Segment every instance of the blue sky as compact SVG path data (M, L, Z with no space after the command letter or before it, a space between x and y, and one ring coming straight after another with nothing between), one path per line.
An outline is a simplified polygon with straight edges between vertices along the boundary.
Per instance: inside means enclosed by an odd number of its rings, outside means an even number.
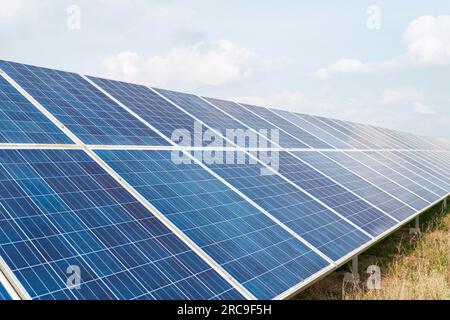
M0 58L4 59L130 81L221 98L226 98L285 109L380 125L420 134L450 139L450 92L448 88L450 77L450 2L433 0L420 2L396 1L307 1L280 0L276 1L154 0L100 0L94 1L34 0L0 0Z

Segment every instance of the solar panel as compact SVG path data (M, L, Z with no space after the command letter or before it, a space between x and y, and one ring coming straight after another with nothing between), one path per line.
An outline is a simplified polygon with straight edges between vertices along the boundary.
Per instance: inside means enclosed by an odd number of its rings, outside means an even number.
M33 299L188 299L243 298L239 293L191 250L84 152L76 150L2 150L0 154L1 163L0 170L1 189L0 194L0 254ZM72 290L67 287L67 269L71 266L79 266L82 283L79 290Z
M334 160L344 167L356 173L361 177L369 181L381 189L387 192L407 204L413 207L418 211L426 207L429 203L419 196L397 182L382 174L382 170L376 170L376 167L368 165L356 157L356 152L349 152L345 153L341 152L325 152L323 153Z
M331 149L334 148L324 141L310 134L306 131L289 122L268 109L252 105L246 104L242 104L246 109L259 116L268 122L287 133L301 141L305 144L311 148L320 149Z
M59 71L7 62L0 60L0 67L11 77L80 139L87 144L114 145L168 145L165 141L156 133L112 101L85 80L79 75L72 73Z
M44 299L221 299L274 299L287 298L333 270L450 194L450 156L446 143L384 128L260 107L127 83L9 62L0 62L0 268L9 272L0 275L0 299L12 299L4 284L11 283L21 298ZM235 146L255 148L246 151ZM200 145L196 133L202 133ZM235 135L244 132L244 139Z
M400 221L405 219L415 213L415 209L393 197L386 192L348 170L324 155L316 152L294 152L293 154L326 175L347 188L379 209L390 216Z
M100 150L96 152L118 173L163 214L242 284L258 299L273 299L329 265L329 263L241 197L219 180L196 164L177 165L172 160L170 151L122 151Z
M318 172L297 158L286 152L280 152L280 168L279 172L293 182L347 218L355 224L373 236L379 235L395 225L396 221L349 191Z
M209 128L215 130L223 136L221 137L229 137L228 130L241 130L245 132L249 128L215 108L201 98L195 95L160 89L155 89L162 95L169 99L186 112L205 124L207 129ZM260 140L255 140L251 146L252 141L247 140L239 142L234 136L231 142L237 144L242 147L256 147L260 145L270 147L273 145L265 138L272 138L270 131L262 136L254 135ZM224 141L220 146L230 146L230 144ZM265 129L271 129L269 127Z
M10 84L6 80L0 76L0 143L29 143L52 144L72 144L73 142L57 127L23 96Z
M371 127L367 125L361 125L354 123L345 121L337 120L333 121L338 124L342 127L350 131L354 134L360 137L364 137L369 140L378 147L382 149L408 149L408 146L397 141L387 136L382 132L375 130Z
M356 227L339 215L322 205L295 186L277 175L261 175L262 166L258 164L243 163L245 164L214 164L208 165L211 169L263 208L274 215L278 219L329 257L336 261L345 256L369 240L370 238ZM245 157L240 151L235 157Z
M370 141L365 137L359 135L357 131L353 130L353 128L345 128L342 124L335 120L322 117L315 117L319 120L338 131L351 138L352 140L357 142L359 146L364 148L367 149L381 149L381 147L376 144L372 141Z
M408 177L398 172L399 169L397 164L393 168L390 164L389 167L376 152L368 152L366 153L353 153L352 156L367 165L373 168L385 176L387 176L392 180L419 196L430 203L434 202L438 196L429 190L425 189L425 188Z
M337 138L356 149L367 149L367 146L362 143L354 138L345 134L337 129L331 124L328 124L322 121L318 118L313 116L302 114L295 114L299 117L304 120L325 131L329 134Z
M263 130L269 130L269 132L275 130L278 132L277 141L273 141L273 137L271 138L272 142L276 143L280 146L284 148L303 148L310 149L307 145L299 140L283 131L279 131L279 129L274 125L269 123L263 119L252 113L237 103L217 100L218 99L204 98L225 113L238 121L248 127L260 132Z
M303 119L298 115L292 112L274 109L270 111L272 111L288 120L292 123L305 130L311 134L317 137L326 142L333 147L337 149L353 149L353 146L350 145L339 139L322 129Z
M380 161L381 161L397 172L413 180L429 192L434 194L438 198L430 198L430 201L435 201L439 198L445 196L448 192L439 186L440 183L435 179L429 177L425 178L423 174L419 170L413 166L411 166L405 161L401 160L389 153L383 153L374 153L372 157Z
M173 104L162 97L147 87L140 85L92 77L88 77L94 82L133 111L153 126L168 138L171 138L176 129L184 129L191 133L194 132L194 119L182 111ZM178 142L175 138L173 141Z
M432 165L428 161L426 167L423 163L427 160L416 157L411 153L398 152L396 151L391 153L396 156L398 160L399 159L403 159L410 166L414 166L415 170L419 170L420 173L430 181L439 181L447 190L450 186L450 178L448 178L442 170Z

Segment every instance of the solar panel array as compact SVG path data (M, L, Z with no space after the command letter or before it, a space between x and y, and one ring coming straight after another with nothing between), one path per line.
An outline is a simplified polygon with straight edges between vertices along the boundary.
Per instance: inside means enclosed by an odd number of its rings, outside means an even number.
M0 259L2 269L10 271L8 279L23 299L279 299L289 297L366 249L372 244L448 196L450 191L450 146L445 142L372 126L227 101L4 61L0 61ZM12 295L0 284L0 299L10 299ZM230 134L231 130L245 135L237 137Z

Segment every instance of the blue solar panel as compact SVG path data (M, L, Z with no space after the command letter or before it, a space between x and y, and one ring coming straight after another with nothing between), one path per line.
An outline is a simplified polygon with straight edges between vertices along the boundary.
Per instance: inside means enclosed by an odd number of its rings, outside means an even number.
M327 143L321 140L286 120L276 114L268 109L252 105L244 104L243 106L252 112L258 115L267 121L275 125L279 128L290 134L301 141L305 144L312 148L317 149L332 149L333 147ZM294 117L288 117L289 120Z
M337 129L331 124L327 124L319 119L318 117L302 114L296 114L297 116L306 121L316 126L325 131L329 134L335 137L357 149L367 149L368 147L359 141L352 137L345 134Z
M196 164L177 164L172 159L171 151L120 151L100 150L96 152L118 173L190 238L259 299L271 299L283 293L330 264L245 200L219 180Z
M394 218L401 221L412 215L416 212L414 209L394 198L390 195L361 178L318 152L295 152L293 154L300 158L311 166L319 170L327 176L333 179L353 192L362 198L366 200Z
M374 154L374 158L380 161L389 166L396 171L401 174L413 180L427 190L432 192L440 198L448 194L448 191L441 187L442 183L435 178L422 171L401 158L397 157L391 153L382 152L384 153L380 153Z
M146 121L170 139L175 130L183 129L187 130L192 134L194 131L194 119L184 112L157 94L147 87L140 85L92 77L89 78L119 101L136 113ZM175 136L174 142L179 142Z
M342 125L342 123L336 120L322 117L316 117L316 118L325 123L331 127L341 132L352 139L353 141L357 141L359 145L364 147L366 149L381 149L380 145L379 147L375 142L369 140L364 136L362 136L356 131L352 128L347 128Z
M230 130L234 131L238 130L247 131L249 128L228 116L200 98L194 95L159 89L154 89L173 102L178 106L190 114L204 123L208 128L216 130L224 137L229 136L228 131ZM232 136L230 140L234 143L242 147L258 147L260 144L266 147L270 147L271 145L264 137L260 137L254 132L247 136L243 136L244 140L240 142L238 135ZM222 143L218 145L219 147L224 146L231 146L225 142ZM256 139L252 141L250 140L249 136L254 136ZM270 139L270 131L268 137Z
M280 152L280 173L336 211L373 236L377 236L396 225L394 220L337 184L331 180L305 164L298 159L286 152Z
M243 297L171 232L85 153L77 150L68 151L60 150L2 150L0 154L0 254L33 299L217 299L225 297L238 299ZM78 291L67 286L68 266L79 266L81 273L81 285Z
M2 77L0 75L0 143L29 143L52 144L73 144L70 138L66 135L43 114Z
M396 151L392 153L399 158L403 159L403 160L412 165L418 170L420 171L422 175L431 181L436 181L433 179L436 179L442 183L446 190L450 190L450 177L446 176L444 171L434 165L429 161L420 157L419 155L415 155L409 152L408 153L404 152L398 152Z
M431 159L432 161L440 164L444 169L444 170L448 170L448 166L450 165L449 153L435 152L431 152L423 153L425 152L421 152L419 153L421 157L426 157L427 159Z
M415 136L407 134L402 132L384 128L375 127L376 130L384 133L406 144L411 145L412 149L419 150L432 150L437 148L431 144L427 143Z
M169 145L160 136L119 106L77 74L24 65L2 61L0 59L0 68L2 69L80 139L87 144L118 145Z
M390 139L378 131L371 129L371 127L366 125L359 125L351 122L338 120L336 119L331 120L341 128L347 132L351 132L352 136L363 137L365 141L369 141L379 149L404 149L405 147L404 145L400 145L392 139Z
M247 163L241 164L221 164L209 165L210 168L252 200L318 249L332 259L337 260L348 254L370 240L369 237L337 215L308 196L297 188L277 175L261 175L261 165ZM244 154L236 154L236 158L245 158Z
M296 113L280 110L271 110L287 119L294 124L326 142L328 144L337 149L353 149L353 146L350 145L341 140L322 129L303 119Z
M438 196L430 191L426 189L408 177L396 171L401 169L397 164L389 162L389 161L378 154L374 152L368 152L366 153L356 153L352 154L353 157L367 165L382 174L389 177L390 179L403 186L407 189L411 191L422 198L431 203L437 200ZM381 161L386 161L387 163Z
M277 130L279 135L277 143L282 147L289 148L309 148L308 146L297 139L287 134L283 131L279 131L275 126L271 124L237 104L233 102L209 98L204 98L207 100L218 108L232 117L236 119L248 127L261 132L261 130ZM272 141L274 140L272 137Z
M0 301L11 300L12 300L12 298L9 293L8 293L6 289L2 284L0 281Z
M348 152L347 154L342 152L325 152L326 155L334 160L344 167L354 172L365 179L369 181L381 189L411 206L417 210L421 210L427 206L428 202L418 196L399 184L382 175L371 167L357 160L352 157L358 152Z

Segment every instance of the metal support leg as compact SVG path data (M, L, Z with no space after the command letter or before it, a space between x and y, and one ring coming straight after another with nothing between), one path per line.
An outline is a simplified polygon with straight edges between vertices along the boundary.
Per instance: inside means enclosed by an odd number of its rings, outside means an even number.
M358 256L354 256L352 259L352 271L353 281L359 281L360 277L359 272L359 265Z
M444 201L443 206L445 211L446 210L448 209L447 202L447 198L445 198Z
M360 282L360 278L358 270L359 270L358 260L358 256L354 256L352 259L352 272L349 272L345 273L343 281L342 290L342 296L345 296L346 292L350 289L350 290L354 290L355 288L359 287Z
M415 228L411 228L409 233L413 236L420 235L421 232L420 227L420 218L418 215L415 220Z

